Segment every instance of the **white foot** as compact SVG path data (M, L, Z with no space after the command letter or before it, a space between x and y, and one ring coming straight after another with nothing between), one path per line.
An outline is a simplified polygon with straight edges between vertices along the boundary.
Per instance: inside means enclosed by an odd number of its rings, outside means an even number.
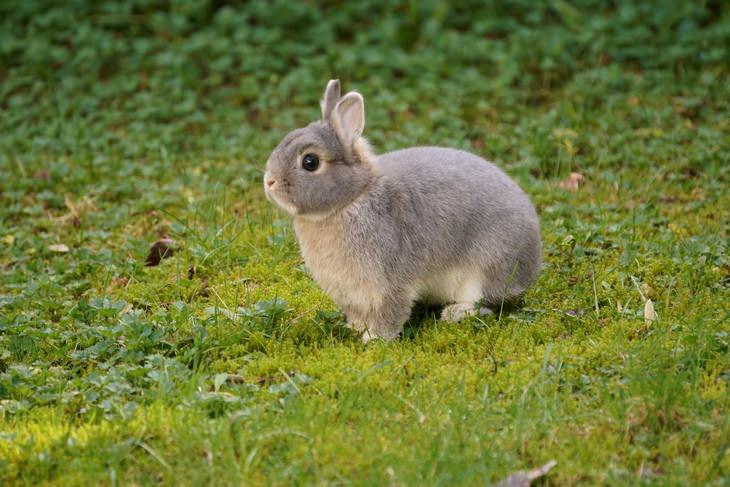
M367 344L369 342L374 339L378 339L379 337L374 334L371 334L369 330L366 329L363 333L362 332L361 339L363 344Z
M449 322L456 322L460 321L466 317L475 316L475 315L486 316L493 314L493 313L488 307L481 307L477 309L475 303L456 303L444 307L441 314L441 320Z
M398 333L391 335L383 335L367 329L362 333L361 338L364 345L371 341L376 340L381 340L387 342L396 339L399 335Z

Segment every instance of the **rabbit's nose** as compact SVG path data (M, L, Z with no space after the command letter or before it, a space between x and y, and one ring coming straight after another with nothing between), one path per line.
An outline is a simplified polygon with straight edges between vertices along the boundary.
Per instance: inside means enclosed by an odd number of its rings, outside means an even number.
M276 182L276 180L270 176L272 175L267 171L266 171L264 175L264 182L266 187L268 188L272 188Z

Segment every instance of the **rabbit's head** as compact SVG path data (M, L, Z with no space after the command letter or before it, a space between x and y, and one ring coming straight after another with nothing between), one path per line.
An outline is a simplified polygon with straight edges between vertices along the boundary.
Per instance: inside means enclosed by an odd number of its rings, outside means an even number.
M353 201L365 191L374 177L372 159L367 143L361 136L364 128L364 99L359 93L351 92L340 98L340 84L338 80L330 80L321 101L322 119L287 134L268 159L264 179L264 187L267 198L291 214L313 219L320 219L328 216Z

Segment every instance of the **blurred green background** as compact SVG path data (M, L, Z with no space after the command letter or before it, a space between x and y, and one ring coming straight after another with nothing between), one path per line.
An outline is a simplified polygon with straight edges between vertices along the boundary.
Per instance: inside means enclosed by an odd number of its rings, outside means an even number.
M53 156L72 153L89 157L147 158L154 165L162 146L169 152L213 156L240 154L241 160L263 160L257 141L264 136L268 142L316 115L316 101L327 79L341 77L346 88L361 90L369 103L368 134L382 149L417 143L442 144L458 133L463 140L484 137L492 123L510 124L527 115L524 107L555 104L557 92L573 93L577 112L605 103L612 93L630 91L637 82L651 91L681 91L678 86L700 84L699 93L713 99L712 87L720 84L729 60L730 27L727 1L526 1L400 2L394 1L330 2L257 1L237 3L209 1L31 1L1 3L0 71L3 116L0 149L4 161L38 152ZM702 104L696 99L687 101L689 110L702 111Z

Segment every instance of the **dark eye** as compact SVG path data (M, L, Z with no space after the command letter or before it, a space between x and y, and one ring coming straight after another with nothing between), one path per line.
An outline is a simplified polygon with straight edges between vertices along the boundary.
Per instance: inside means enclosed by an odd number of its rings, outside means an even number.
M312 172L317 170L319 166L320 162L318 156L310 153L305 155L302 160L302 167L306 170Z

